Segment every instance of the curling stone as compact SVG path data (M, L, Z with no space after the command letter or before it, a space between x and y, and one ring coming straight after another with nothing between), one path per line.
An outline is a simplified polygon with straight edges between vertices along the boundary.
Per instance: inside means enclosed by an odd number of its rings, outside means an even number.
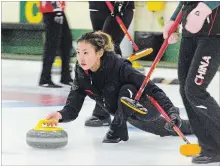
M26 136L26 141L28 145L34 148L48 149L52 149L61 148L67 145L68 141L68 137L67 132L65 132L62 128L56 127L48 127L43 124L49 121L47 120L40 120L36 127L29 131L28 132Z

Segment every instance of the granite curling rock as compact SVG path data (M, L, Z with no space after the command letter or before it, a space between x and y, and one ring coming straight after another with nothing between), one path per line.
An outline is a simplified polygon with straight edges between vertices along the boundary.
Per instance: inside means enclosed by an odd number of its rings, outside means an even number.
M28 132L26 136L26 141L28 145L34 148L48 149L52 149L61 148L67 145L68 141L68 134L62 128L56 127L50 127L44 126L44 123L46 123L50 120L40 120L36 127L29 131Z

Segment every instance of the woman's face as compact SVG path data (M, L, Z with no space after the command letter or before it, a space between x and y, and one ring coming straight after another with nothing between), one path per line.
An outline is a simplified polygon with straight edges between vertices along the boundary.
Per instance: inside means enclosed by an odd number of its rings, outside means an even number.
M94 67L97 63L97 61L100 61L100 52L96 52L95 47L91 44L89 42L81 41L82 42L78 42L77 49L77 59L79 63L79 64L84 70L88 70Z

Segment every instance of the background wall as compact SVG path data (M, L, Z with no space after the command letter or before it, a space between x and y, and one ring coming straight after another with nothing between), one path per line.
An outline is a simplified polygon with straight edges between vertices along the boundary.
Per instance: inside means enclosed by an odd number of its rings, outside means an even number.
M2 52L9 53L25 54L42 55L43 50L44 36L42 28L34 29L33 26L29 27L28 30L24 29L22 26L18 25L18 28L8 29L3 27L2 48ZM129 32L134 39L137 37L136 32L163 32L163 27L158 21L159 18L164 20L164 22L167 22L175 9L178 3L179 2L165 2L165 6L164 10L157 12L153 12L148 10L147 5L148 2L142 1L141 2L135 1L135 13L134 18L129 28ZM42 15L39 11L39 1L26 1L12 2L2 1L2 23L16 23L14 24L25 23L23 26L34 25L42 25ZM75 40L82 34L92 30L92 27L89 14L89 5L88 1L75 1L69 2L69 0L66 4L66 14L69 24L71 31L72 29L73 39ZM126 37L125 37L121 45L122 51L124 56L127 57L133 52L132 47ZM178 44L168 47L167 51L169 52L170 57L177 57L171 54L176 54L178 48ZM74 46L74 40L73 43Z
M170 18L171 16L178 4L178 2L165 2L165 7L163 11L153 12L148 10L147 7L147 2L142 1L140 2L135 2L135 7L136 11L135 18L135 31L146 31L157 32L161 32L163 31L163 27L158 23L158 18L163 17L164 21L167 22Z
M3 1L2 4L2 23L18 23L20 22L39 23L42 21L42 16L38 10L39 1L21 2L11 2ZM159 24L157 20L158 18L163 16L165 21L169 19L178 3L179 2L166 2L164 11L158 12L154 12L148 11L146 6L146 2L142 1L141 2L135 1L135 7L134 28L135 31L155 31L160 32L163 28ZM80 2L80 1L71 2L67 1L66 13L71 29L92 29L92 28L89 16L89 9L88 11L89 6L87 1ZM13 14L10 12L13 11Z
M13 23L19 23L20 19L20 10L19 6L20 2L9 2L5 1L0 3L3 3L1 4L2 6L2 22L4 23L8 22ZM11 11L13 11L13 15L12 13Z

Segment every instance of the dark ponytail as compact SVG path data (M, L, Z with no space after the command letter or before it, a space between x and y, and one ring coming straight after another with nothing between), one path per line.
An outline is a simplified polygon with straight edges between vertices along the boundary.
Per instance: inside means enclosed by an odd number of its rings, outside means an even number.
M112 39L110 35L101 31L98 31L94 32L89 32L82 35L77 41L77 43L83 41L85 41L91 44L95 47L96 51L100 51L102 49L105 51L111 52L114 51L114 45L112 41Z

